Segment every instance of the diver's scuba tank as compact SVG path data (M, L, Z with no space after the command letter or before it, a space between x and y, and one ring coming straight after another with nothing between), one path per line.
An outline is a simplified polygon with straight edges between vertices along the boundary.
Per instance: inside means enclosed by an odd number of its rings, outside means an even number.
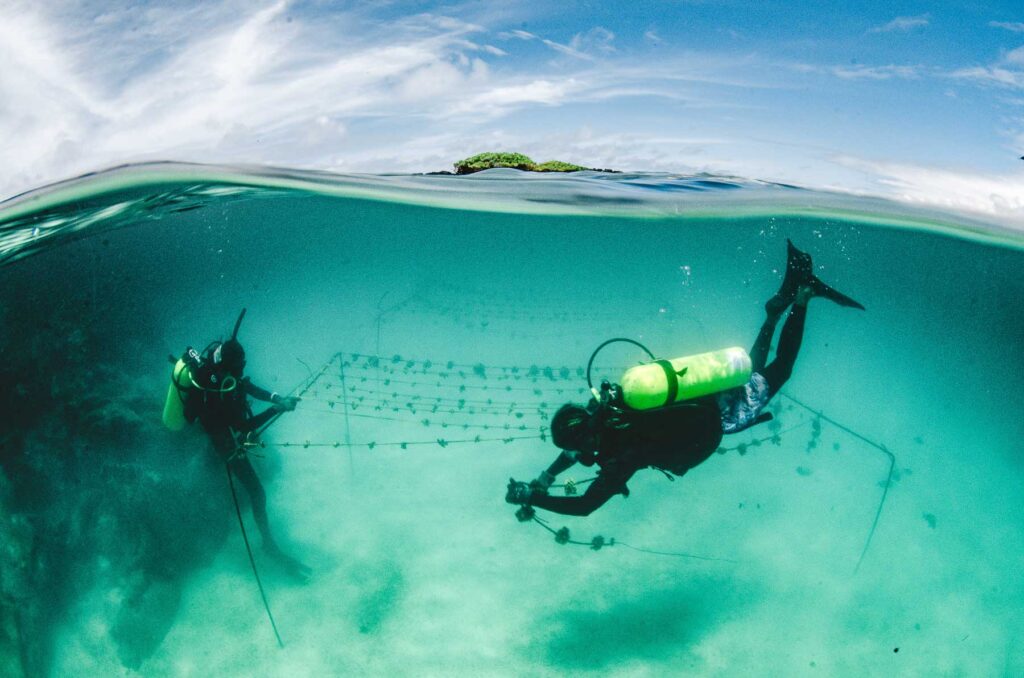
M661 407L742 386L749 380L752 370L751 358L743 348L735 347L667 360L657 358L646 346L633 339L618 337L607 340L598 346L591 355L586 372L587 383L594 395L595 402L602 403L608 399L605 387L599 392L592 384L591 371L595 358L604 347L618 342L634 344L650 356L651 361L626 370L619 383L611 390L624 405L635 410L647 410Z
M195 350L189 347L183 356L174 363L171 376L171 382L168 387L162 419L165 426L172 431L181 431L187 422L184 409L191 390L196 383L192 373L194 368L198 368L201 363L201 357Z
M656 360L628 369L621 378L620 385L623 401L629 407L636 410L646 410L661 407L742 386L749 380L752 370L751 358L743 348L733 347L705 353L666 360Z

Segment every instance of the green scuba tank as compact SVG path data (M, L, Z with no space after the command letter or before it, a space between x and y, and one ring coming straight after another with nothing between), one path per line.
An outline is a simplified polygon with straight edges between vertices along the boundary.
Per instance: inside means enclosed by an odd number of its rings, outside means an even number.
M187 424L184 414L184 404L188 394L188 390L192 387L192 379L191 372L187 364L183 359L179 359L175 364L172 371L171 382L168 387L162 419L165 426L172 431L180 431Z
M752 370L751 358L743 348L733 347L710 352L667 360L658 360L628 369L623 375L620 382L623 399L627 406L636 410L644 410L656 408L741 386L749 380Z

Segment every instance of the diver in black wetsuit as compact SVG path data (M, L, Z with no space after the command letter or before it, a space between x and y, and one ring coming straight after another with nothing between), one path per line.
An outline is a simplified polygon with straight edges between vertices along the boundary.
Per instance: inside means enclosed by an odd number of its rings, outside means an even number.
M250 497L253 515L262 537L264 550L282 566L290 575L303 580L309 577L309 568L283 552L272 535L267 515L265 491L249 459L244 453L243 445L250 433L257 431L278 414L296 409L299 398L272 393L253 384L242 374L246 364L244 348L235 338L245 313L244 309L235 326L235 330L230 340L212 343L202 354L192 357L190 371L194 386L185 404L184 417L191 422L198 420L209 438L214 449L246 489ZM271 407L258 415L253 415L248 397L271 403Z
M765 305L767 317L750 352L753 371L746 385L714 395L651 410L632 410L625 405L616 387L605 384L601 404L592 398L587 407L565 404L551 419L552 440L563 452L530 484L510 479L505 501L568 515L587 516L617 494L628 495L627 481L640 469L651 467L679 476L706 460L721 443L722 435L742 431L771 417L761 411L790 377L802 340L808 300L819 295L843 306L864 309L862 305L814 277L811 257L788 242L787 270L781 288ZM546 492L557 475L577 463L600 466L597 477L582 496L553 497ZM783 313L792 307L781 332L774 362L767 363L770 344Z

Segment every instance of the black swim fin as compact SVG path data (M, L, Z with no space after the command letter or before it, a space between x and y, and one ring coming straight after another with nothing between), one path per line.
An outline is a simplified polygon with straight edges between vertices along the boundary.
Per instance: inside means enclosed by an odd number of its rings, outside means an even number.
M800 250L794 246L791 240L787 239L787 267L783 281L778 292L766 304L766 312L775 315L780 314L794 301L799 288L806 286L811 288L814 296L826 298L842 306L866 310L864 306L850 297L839 292L822 281L814 275L811 255Z
M285 553L275 545L264 549L276 562L288 576L300 583L308 583L313 574L312 569L307 566L303 563Z
M771 315L780 315L795 299L798 290L802 285L807 284L808 280L814 278L812 270L813 265L811 256L795 247L791 241L787 238L787 265L783 281L778 291L765 305L766 311Z
M862 310L866 310L864 306L850 297L839 292L825 283L815 276L812 273L807 283L811 288L814 296L826 298L841 306L855 308Z

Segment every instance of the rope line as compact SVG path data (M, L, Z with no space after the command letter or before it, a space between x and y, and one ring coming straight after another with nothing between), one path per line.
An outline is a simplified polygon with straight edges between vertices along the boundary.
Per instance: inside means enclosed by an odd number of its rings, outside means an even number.
M857 573L866 555L876 530L891 483L892 476L896 462L895 455L883 445L875 442L860 434L843 424L819 411L812 408L800 400L786 393L781 393L784 397L857 439L874 448L889 458L889 467L886 480L881 498L866 540L853 572Z
M396 354L390 356L368 353L339 353L343 360L349 360L351 366L369 369L394 369L396 365L404 365L404 369L411 369L417 365L422 366L423 374L439 374L439 371L429 372L436 367L450 374L455 368L459 368L462 377L475 376L485 379L487 371L500 371L504 374L516 375L526 378L552 378L546 375L558 373L565 380L575 377L583 378L583 369L564 366L540 365L492 365L481 362L471 363L425 359L412 359ZM624 370L628 367L608 367L603 370ZM363 366L354 365L359 361L365 361Z
M479 399L450 396L430 396L415 392L403 391L392 389L380 390L355 385L347 387L345 393L366 394L358 398L365 401L369 395L376 396L376 401L387 400L403 400L411 402L422 402L432 404L471 405L483 407L522 406L529 408L546 409L552 405L546 400L503 400L491 398L485 399ZM344 392L338 389L338 396L328 393L332 389L326 388L322 391L318 390L312 391L312 399L324 401L339 400ZM577 395L587 393L586 389L579 389L566 395ZM559 397L567 394L558 392Z
M523 436L510 436L499 438L484 438L480 436L470 439L449 439L439 438L432 440L390 441L381 442L375 441L356 443L348 443L340 441L326 442L305 441L301 442L277 442L272 444L279 447L290 448L332 448L336 449L347 448L359 448L364 447L372 450L377 447L399 447L403 449L414 446L435 445L445 448L451 445L493 443L509 444L516 441L525 440L545 440L547 436L543 434ZM253 445L257 447L265 448L269 445L261 441Z
M567 526L556 530L549 525L547 521L533 514L529 518L555 536L556 543L564 545L586 546L595 551L599 550L604 547L621 546L635 551L652 555L693 559L707 561L737 563L740 562L732 559L698 555L689 553L662 551L632 546L613 537L607 539L600 535L596 535L589 542L572 539Z
M389 377L382 381L383 385L398 384L432 388L467 390L498 391L508 392L517 391L531 392L537 395L541 395L543 389L533 386L513 386L509 385L497 386L474 384L460 384L456 387L450 383L445 383L445 379L452 379L452 377L441 377L437 380L432 382L420 380L411 380ZM503 382L510 381L510 379L496 378L495 382ZM556 392L561 393L569 387L556 389ZM362 377L359 381L369 381L369 377ZM544 384L538 379L533 379L534 383ZM571 377L564 380L569 381Z
M226 465L227 474L232 497L241 532L248 556L261 598L278 644L281 649L285 646L280 635L271 611L267 597L260 577L257 568L240 509L229 461Z
M468 407L460 409L456 406L425 403L417 407L408 403L400 404L387 400L380 401L368 400L344 403L339 400L305 399L303 402L321 406L317 408L303 407L304 411L343 415L345 410L352 412L362 409L370 412L401 414L412 416L435 414L449 415L455 417L483 417L506 418L520 420L539 417L547 422L549 412L553 412L557 408L528 408L522 409L505 407L497 408L484 408Z

